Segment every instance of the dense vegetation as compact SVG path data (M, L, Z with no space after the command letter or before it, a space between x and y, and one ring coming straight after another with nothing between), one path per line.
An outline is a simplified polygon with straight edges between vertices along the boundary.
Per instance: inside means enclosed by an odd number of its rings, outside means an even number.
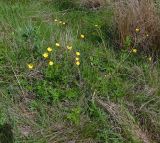
M160 142L160 74L159 53L160 45L159 8L160 4L156 1L147 1L144 6L140 5L137 9L138 13L134 12L135 1L131 0L134 3L115 3L110 1L94 0L95 1L75 0L1 0L0 3L0 143L25 143L120 143L155 143ZM148 18L146 23L146 12Z

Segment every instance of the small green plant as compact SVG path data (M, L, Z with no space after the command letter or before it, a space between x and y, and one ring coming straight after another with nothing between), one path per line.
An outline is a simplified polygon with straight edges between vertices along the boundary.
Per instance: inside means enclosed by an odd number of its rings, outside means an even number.
M34 111L38 109L39 105L37 101L35 100L34 100L29 104L31 105L29 105L31 110Z
M71 9L78 8L76 4L75 5L75 0L64 0L58 1L60 0L54 0L55 5L56 3L56 8L60 9L58 10L62 10Z
M81 108L79 107L75 108L74 107L68 115L67 114L67 119L73 123L77 125L80 123L80 118Z
M2 111L0 111L0 125L4 125L6 123L7 119L7 118L6 114Z
M49 83L48 81L44 80L36 84L35 88L34 89L34 90L37 94L37 96L43 99L45 99L46 102L59 101L63 94L63 93L60 89L56 88Z
M131 44L132 44L132 40L130 36L126 36L124 43L124 48L126 49L130 48Z

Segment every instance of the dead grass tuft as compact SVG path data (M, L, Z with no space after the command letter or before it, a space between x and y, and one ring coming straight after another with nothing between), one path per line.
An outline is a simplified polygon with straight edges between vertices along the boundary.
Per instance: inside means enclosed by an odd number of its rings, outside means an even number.
M157 13L157 11L154 0L119 0L115 2L115 7L114 5L115 11L115 17L118 28L119 33L119 37L121 45L121 47L123 47L127 37L129 36L132 40L132 42L131 46L136 48L139 47L143 50L147 51L148 50L160 50L159 43L160 45L160 19ZM140 31L138 32L136 32L137 27Z

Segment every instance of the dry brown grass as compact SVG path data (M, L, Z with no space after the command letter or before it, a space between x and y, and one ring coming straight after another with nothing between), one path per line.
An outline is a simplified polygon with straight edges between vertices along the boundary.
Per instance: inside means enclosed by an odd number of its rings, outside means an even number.
M159 47L160 41L160 19L157 13L157 11L154 0L117 0L114 5L115 11L116 22L118 27L120 43L122 48L123 46L127 36L130 36L132 40L132 44L131 45L137 48L139 47L143 50L148 51L146 50L156 49L160 50L160 45ZM141 30L140 31L136 33L135 29L137 28Z

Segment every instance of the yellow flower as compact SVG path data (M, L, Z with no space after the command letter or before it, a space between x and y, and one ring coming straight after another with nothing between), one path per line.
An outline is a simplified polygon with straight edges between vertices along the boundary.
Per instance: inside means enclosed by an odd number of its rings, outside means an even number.
M61 24L65 25L67 23L64 22Z
M133 53L137 53L137 49L133 48L132 51Z
M58 47L60 47L60 44L58 43L54 44Z
M141 31L139 30L141 29L137 28L135 30L137 33Z
M52 48L50 47L48 47L47 50L48 52L52 52Z
M60 24L62 24L62 21L59 21Z
M51 66L54 64L53 61L49 61L48 65L49 64Z
M151 61L152 61L152 57L149 57L148 60Z
M67 46L68 51L69 50L72 50L72 46Z
M44 59L45 58L49 58L47 57L49 56L47 52L43 54Z
M98 25L95 25L95 27L98 27Z
M79 61L80 60L77 56L76 59L76 61Z
M80 64L79 60L78 62L77 60L76 65L79 66Z
M80 56L80 52L76 52L76 55L79 56Z
M81 33L80 38L84 39L85 37L86 36L82 34Z
M56 19L53 21L57 22L59 20Z
M33 67L33 64L27 64L27 65L29 69L33 69L34 65Z

